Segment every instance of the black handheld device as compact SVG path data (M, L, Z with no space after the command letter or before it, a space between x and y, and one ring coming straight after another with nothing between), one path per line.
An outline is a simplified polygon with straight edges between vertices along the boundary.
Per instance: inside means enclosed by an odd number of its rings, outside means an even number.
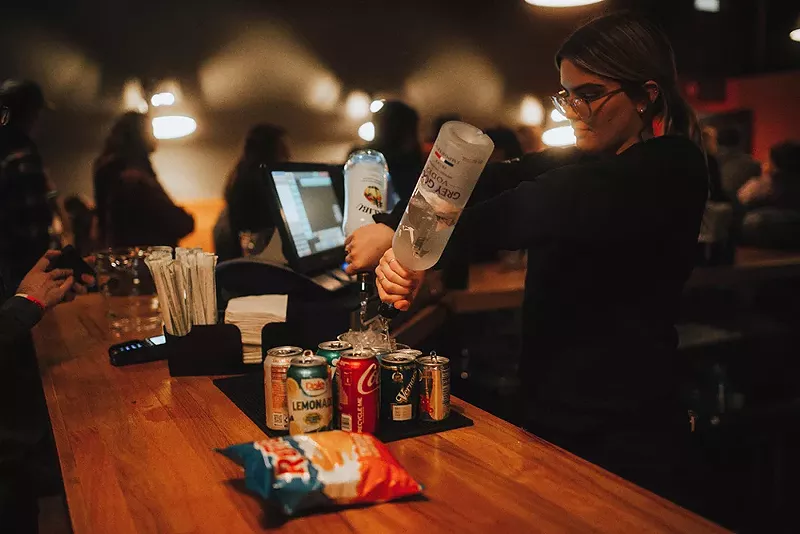
M166 339L164 335L160 335L143 340L134 340L114 345L109 348L109 355L110 363L115 366L122 366L134 364L151 362L166 359L166 354L162 347L165 343Z
M50 269L72 269L75 281L80 281L82 275L87 274L96 278L96 271L87 263L83 259L75 248L71 244L62 248L61 253L58 257L50 261Z

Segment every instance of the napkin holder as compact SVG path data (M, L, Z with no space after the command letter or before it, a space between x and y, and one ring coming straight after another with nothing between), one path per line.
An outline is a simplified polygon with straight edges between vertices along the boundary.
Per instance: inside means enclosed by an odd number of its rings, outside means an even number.
M232 324L220 323L212 325L195 325L186 336L174 336L165 332L166 342L164 346L166 351L169 370L171 376L199 376L237 374L242 374L252 372L262 372L262 366L243 363L243 353L241 333L238 327Z

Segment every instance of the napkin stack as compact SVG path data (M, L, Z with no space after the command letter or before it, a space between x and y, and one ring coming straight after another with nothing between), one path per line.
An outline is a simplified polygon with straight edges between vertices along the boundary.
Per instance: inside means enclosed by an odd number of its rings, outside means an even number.
M225 323L234 324L240 329L242 335L243 349L243 362L251 364L260 364L262 360L261 336L264 325L277 322L285 322L288 299L288 295L260 295L235 298L230 300L225 312Z

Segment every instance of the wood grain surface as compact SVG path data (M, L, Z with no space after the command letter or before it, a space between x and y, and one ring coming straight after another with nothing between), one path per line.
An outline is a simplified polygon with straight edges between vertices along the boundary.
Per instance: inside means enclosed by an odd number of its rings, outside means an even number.
M425 486L425 499L320 513L286 520L242 488L242 470L212 449L265 437L258 428L205 377L170 378L164 361L117 369L108 364L107 349L113 341L107 333L100 297L92 295L55 309L34 331L43 382L58 449L74 534L101 533L243 533L271 529L291 533L473 532L478 533L636 532L719 533L723 529L470 405L454 398L453 405L475 421L474 427L391 443L390 449L413 476Z

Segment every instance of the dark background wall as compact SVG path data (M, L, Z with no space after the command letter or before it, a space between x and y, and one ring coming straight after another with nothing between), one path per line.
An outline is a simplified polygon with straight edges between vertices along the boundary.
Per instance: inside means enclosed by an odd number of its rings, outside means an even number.
M787 36L798 9L777 1L723 0L721 14L695 13L691 0L637 1L609 0L596 6L562 10L534 8L519 0L498 0L491 2L441 1L227 1L192 2L75 0L10 2L5 1L0 24L0 77L21 76L40 80L57 109L47 117L39 139L51 174L63 192L91 194L91 164L115 115L121 111L123 81L137 76L151 89L167 77L178 80L183 93L182 104L198 121L198 132L187 139L163 141L153 161L168 190L180 200L217 198L249 126L257 121L272 121L288 128L296 160L340 161L355 142L358 123L344 115L344 99L351 90L405 98L421 112L425 132L434 114L455 111L480 126L517 122L521 98L528 93L544 98L559 86L552 58L559 43L581 20L608 9L636 6L661 21L674 40L683 76L704 79L797 67L799 52Z

